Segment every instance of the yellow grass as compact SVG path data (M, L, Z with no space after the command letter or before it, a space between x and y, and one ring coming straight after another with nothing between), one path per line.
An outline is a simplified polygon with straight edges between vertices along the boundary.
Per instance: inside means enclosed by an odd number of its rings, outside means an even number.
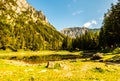
M23 62L13 61L9 60L5 60L1 59L0 62L0 80L3 81L120 81L120 66L118 65L106 65L105 63L93 62L82 62L81 60L77 60L77 62L71 62L71 60L68 60L60 61L60 63L64 63L64 68L58 69L51 69L45 68L46 64L47 63L41 64L27 64ZM97 67L98 69L98 70L96 69ZM100 67L100 72L99 70Z
M0 59L0 81L120 81L120 64L114 64L96 62L88 61L85 62L84 59L76 59L76 61L70 60L66 60L58 61L58 63L62 64L63 67L56 69L52 69L46 68L47 63L43 63L33 64L26 63L22 61L9 60L5 59ZM80 54L80 52L76 52L60 51L39 51L35 52L31 51L22 51L14 52L0 51L0 57L5 56L3 55L10 56L8 55L13 56L15 55L20 56L39 55L43 55L58 54L65 55L69 54L78 55ZM113 56L111 55L107 56L104 56L105 59L110 58Z

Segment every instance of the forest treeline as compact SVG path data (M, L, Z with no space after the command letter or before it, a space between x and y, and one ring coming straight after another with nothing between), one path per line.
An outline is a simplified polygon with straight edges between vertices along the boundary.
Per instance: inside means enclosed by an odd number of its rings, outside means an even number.
M98 31L94 33L95 32L86 32L86 33L79 36L74 39L70 39L69 37L66 37L63 42L63 46L62 44L63 49L76 50L81 50L79 49L84 50L103 50L107 49L108 50L112 50L116 48L116 47L120 47L120 0L118 0L118 2L114 5L115 4L111 4L111 8L109 9L107 13L105 13L104 18L101 29L100 28L100 32Z
M21 14L18 15L16 19L16 17L14 14L15 12L11 10L7 10L5 6L1 6L0 9L2 11L2 15L0 15L0 48L4 50L8 48L14 51L16 51L20 49L29 50L34 50L32 51L39 50L89 50L108 49L113 49L120 46L120 0L118 0L118 2L114 5L113 3L108 11L104 16L103 24L102 25L100 32L86 32L86 33L76 37L77 38L72 38L65 36L56 30L53 26L48 23L43 22L39 17L35 23L32 18L27 14L31 14L31 11L25 11ZM15 19L8 19L9 16L5 14L9 14L10 16L11 17ZM2 5L2 1L0 4ZM11 21L13 22L15 23L11 23ZM36 14L35 12L34 14ZM29 18L29 22L28 20Z

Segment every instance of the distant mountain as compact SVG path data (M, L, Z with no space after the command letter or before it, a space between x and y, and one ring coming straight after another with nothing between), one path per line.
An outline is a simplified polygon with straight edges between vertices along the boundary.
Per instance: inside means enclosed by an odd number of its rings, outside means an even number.
M9 47L9 48L14 49L23 49L27 50L28 49L32 50L49 49L58 49L60 48L62 44L62 40L64 39L64 36L53 27L48 21L46 17L43 13L42 11L38 11L34 8L25 0L0 0L0 47L1 49L5 49Z
M82 34L85 34L86 31L90 31L95 32L100 31L99 27L97 30L97 28L93 29L88 28L84 27L72 27L70 28L66 28L62 30L61 29L61 33L65 34L67 36L74 38Z

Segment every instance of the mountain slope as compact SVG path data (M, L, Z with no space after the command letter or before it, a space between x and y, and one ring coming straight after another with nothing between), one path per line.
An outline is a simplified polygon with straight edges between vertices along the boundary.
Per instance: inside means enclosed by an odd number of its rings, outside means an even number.
M15 49L15 50L19 49L23 49L27 50L28 49L32 50L49 49L60 49L62 44L62 39L63 41L64 36L57 31L47 20L47 19L44 15L42 11L38 11L36 10L25 1L27 0L1 0L0 3L0 48L3 49L9 48L13 50Z
M70 28L66 28L62 30L61 29L61 33L65 34L67 36L74 38L82 34L85 34L86 31L90 31L95 32L100 31L100 29L91 29L83 27L72 27Z

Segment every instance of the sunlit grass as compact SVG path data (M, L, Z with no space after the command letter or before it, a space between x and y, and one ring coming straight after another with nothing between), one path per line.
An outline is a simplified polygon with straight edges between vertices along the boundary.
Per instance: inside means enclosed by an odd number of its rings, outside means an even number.
M103 63L99 62L95 62L88 60L90 61L85 61L85 59L77 59L74 61L70 59L57 61L61 64L61 63L64 64L64 67L52 69L46 68L47 62L42 63L40 62L36 63L38 64L31 64L24 62L22 57L38 56L49 55L56 55L54 54L62 55L62 56L71 54L72 55L79 55L82 53L80 52L59 51L35 51L37 52L29 51L25 51L19 50L18 52L4 51L0 51L0 58L1 56L0 63L0 81L120 81L120 65L118 64L106 64L104 61ZM109 54L104 54L104 55L103 59L106 60L115 56L116 54L113 55ZM5 59L8 57L15 57L13 56L17 56L17 58L21 58L23 60L15 60ZM5 58L1 58L5 56L7 57Z
M107 65L107 67L105 63L93 62L82 62L81 60L77 60L77 62L72 62L69 60L65 60L60 62L63 62L67 68L55 69L51 69L45 68L46 64L40 65L28 65L22 66L22 64L20 65L15 64L13 63L14 64L9 64L8 61L4 60L0 60L0 80L5 81L119 81L120 79L120 67L117 65Z

